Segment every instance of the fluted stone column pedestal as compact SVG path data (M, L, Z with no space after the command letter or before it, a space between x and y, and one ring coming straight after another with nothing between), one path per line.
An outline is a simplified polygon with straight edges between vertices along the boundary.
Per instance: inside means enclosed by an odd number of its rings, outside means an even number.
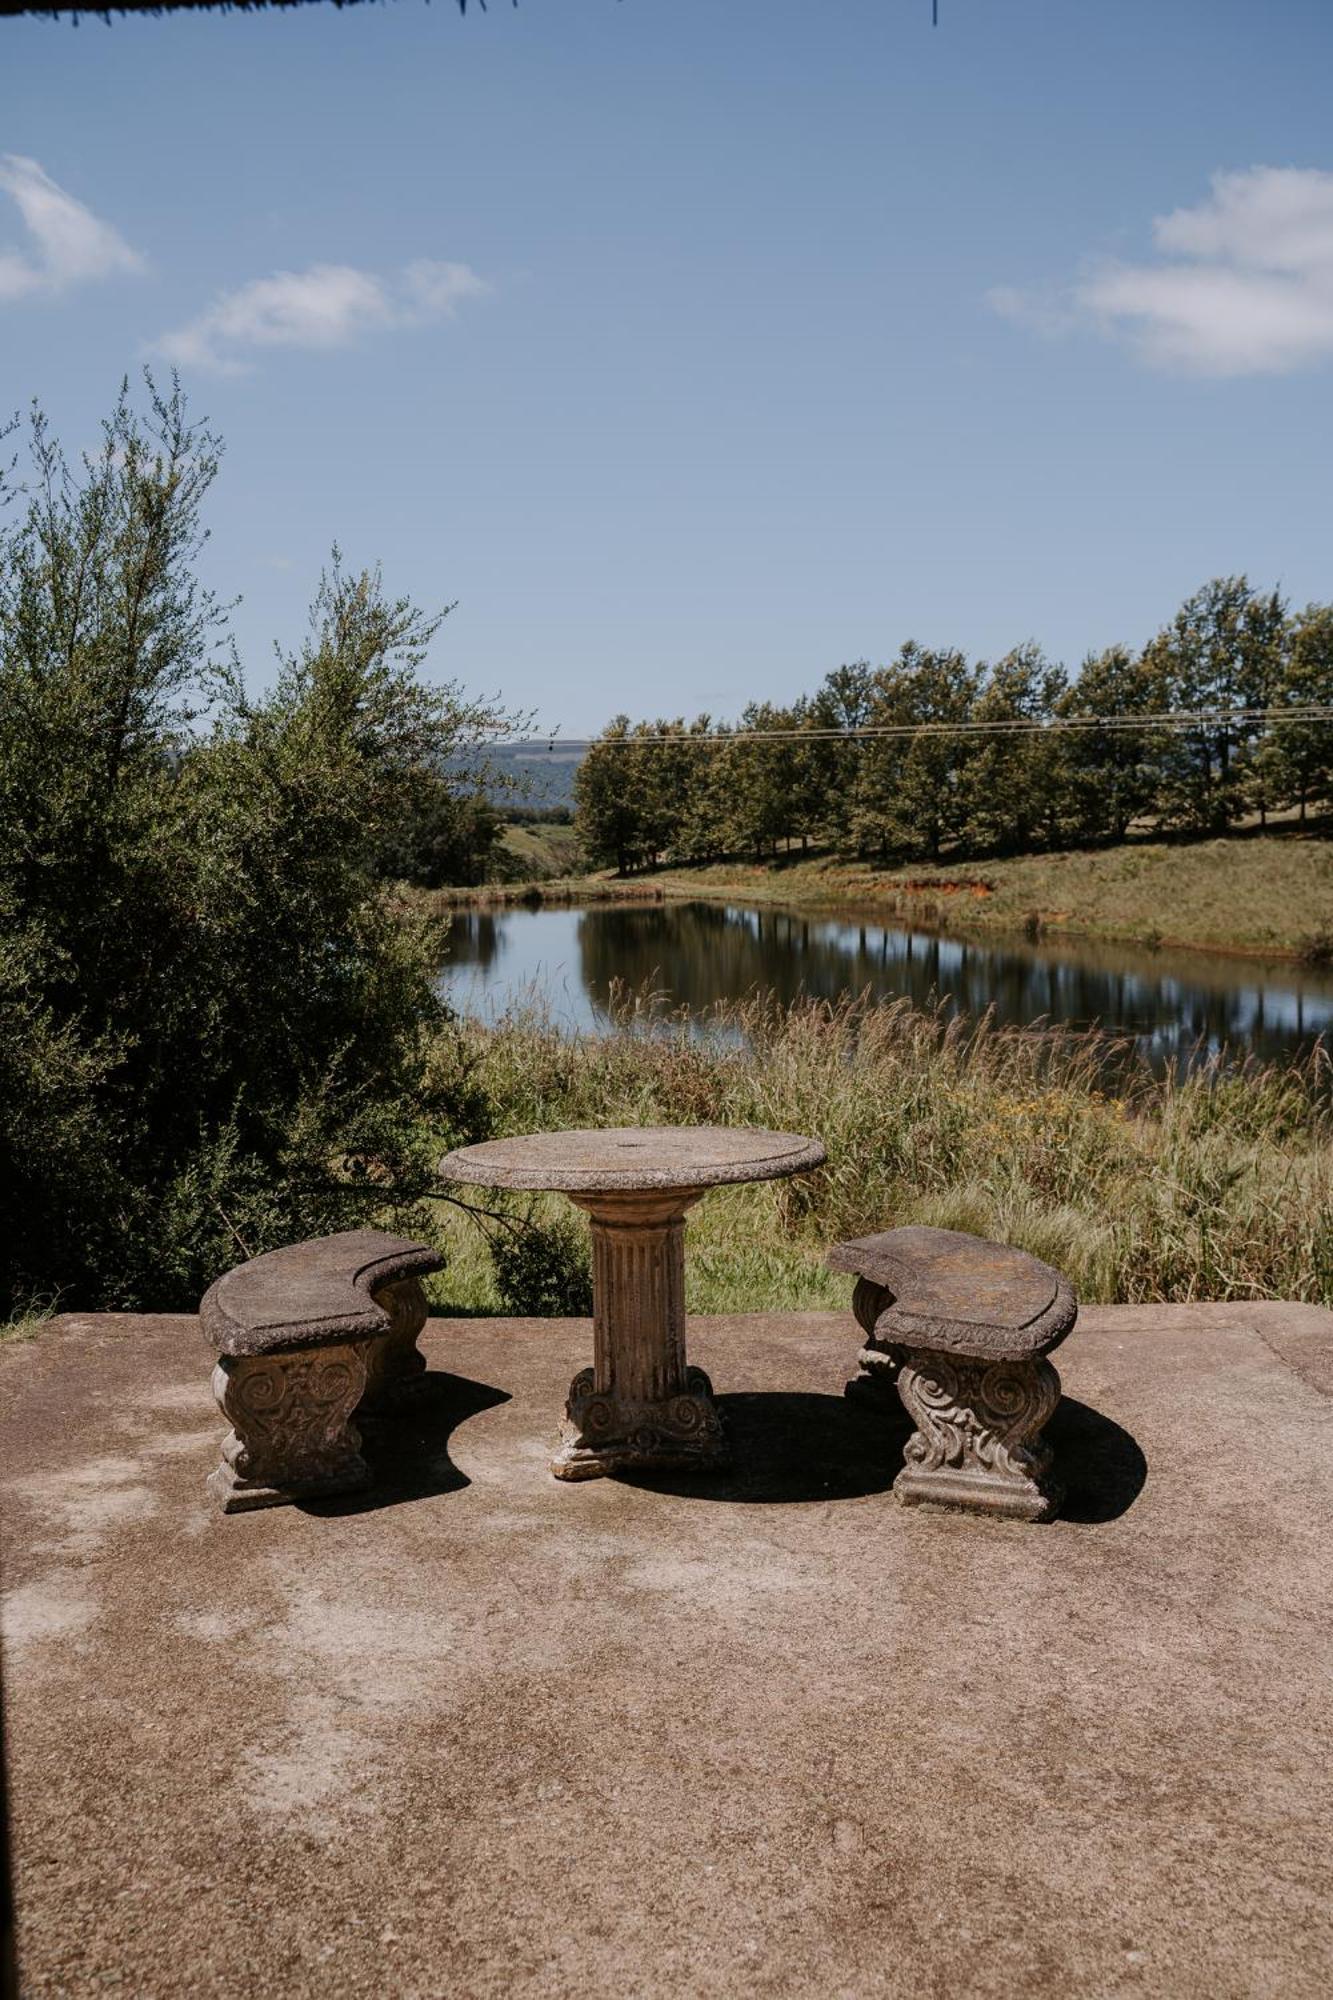
M701 1468L726 1463L727 1449L708 1376L686 1362L684 1284L684 1215L703 1190L684 1190L569 1197L590 1214L594 1281L594 1365L575 1376L569 1393L561 1445L551 1465L557 1477L573 1480L597 1476L628 1466Z
M637 1127L545 1132L458 1148L439 1163L443 1180L505 1188L560 1191L591 1216L594 1292L594 1363L573 1379L553 1473L562 1480L579 1480L631 1467L706 1469L726 1462L727 1451L708 1376L685 1361L684 1214L711 1186L777 1179L821 1167L826 1153L818 1140L753 1127L697 1127Z

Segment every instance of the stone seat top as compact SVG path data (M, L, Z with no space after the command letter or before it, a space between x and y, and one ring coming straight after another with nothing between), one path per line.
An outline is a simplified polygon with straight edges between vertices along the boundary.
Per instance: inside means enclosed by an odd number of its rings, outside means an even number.
M224 1274L209 1290L200 1305L200 1328L216 1353L230 1357L250 1356L367 1338L386 1331L390 1318L369 1294L375 1287L442 1268L443 1258L426 1245L367 1228L339 1233L270 1251Z
M1028 1253L958 1231L911 1226L841 1243L828 1254L831 1269L851 1273L884 1293L883 1307L875 1321L875 1338L888 1344L921 1347L981 1358L1024 1360L1045 1354L1067 1335L1077 1315L1077 1300L1062 1274Z
M472 1145L447 1154L437 1168L442 1179L506 1188L584 1193L690 1188L780 1178L820 1166L827 1156L821 1142L806 1137L749 1127L637 1127L546 1132Z

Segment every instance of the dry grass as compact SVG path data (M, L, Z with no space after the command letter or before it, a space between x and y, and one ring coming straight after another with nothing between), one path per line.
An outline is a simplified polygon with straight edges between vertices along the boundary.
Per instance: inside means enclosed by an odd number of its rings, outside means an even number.
M501 837L501 844L515 867L521 871L526 881L538 882L550 879L567 878L577 872L581 859L577 837L572 826L546 822L523 823L512 822L505 825Z
M36 1338L59 1311L58 1303L37 1301L31 1304L0 1323L0 1343L16 1344Z
M395 884L395 892L405 907L438 917L456 908L530 907L579 905L595 902L665 902L667 893L653 880L642 878L626 880L607 875L587 875L427 890L404 884Z
M654 878L668 893L770 899L800 906L860 903L903 918L968 933L1031 930L1119 941L1298 956L1319 936L1333 931L1333 839L1284 834L1180 843L1141 841L1118 847L937 867L891 868L822 859L758 868L738 866L669 871Z
M508 887L498 898L492 890L437 892L442 900L577 901L641 895L772 902L807 909L855 908L967 935L1026 932L1319 960L1319 950L1333 934L1333 841L1326 832L1302 837L1290 832L1194 842L1135 841L1119 847L951 865L892 868L822 857L751 866L737 862L669 870L625 881L605 874Z
M1300 1068L1203 1064L1184 1080L1155 1080L1125 1051L1087 1034L950 1022L899 1003L801 1001L785 1009L760 999L715 1009L703 1034L682 1015L658 1017L644 996L623 997L615 1033L596 1038L567 1035L538 1013L458 1029L495 1108L497 1133L636 1123L746 1123L820 1135L829 1149L826 1169L796 1182L715 1192L694 1214L689 1272L692 1311L842 1304L848 1287L822 1270L824 1247L840 1238L909 1221L957 1227L1020 1245L1062 1267L1087 1301L1290 1298L1333 1303L1333 1064L1322 1049ZM472 1224L449 1211L454 1257L439 1294L459 1308L496 1310L487 1261Z

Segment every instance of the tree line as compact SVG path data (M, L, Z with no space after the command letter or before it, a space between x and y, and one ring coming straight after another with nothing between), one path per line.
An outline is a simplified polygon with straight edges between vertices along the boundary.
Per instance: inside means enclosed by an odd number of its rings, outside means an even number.
M576 776L576 825L589 861L621 872L816 846L858 858L941 860L1121 841L1133 826L1193 834L1223 833L1241 822L1293 811L1303 820L1333 803L1333 722L1247 720L1221 714L1188 729L1163 725L1163 714L1333 706L1333 604L1292 611L1278 591L1259 591L1237 576L1214 579L1195 593L1140 652L1119 644L1087 657L1075 677L1029 642L991 664L908 641L890 665L844 664L828 674L816 691L788 706L752 702L735 725L697 719L613 720L590 748ZM969 726L1003 723L1051 724L1091 715L1107 725L988 734ZM832 738L817 732L922 726L926 734Z

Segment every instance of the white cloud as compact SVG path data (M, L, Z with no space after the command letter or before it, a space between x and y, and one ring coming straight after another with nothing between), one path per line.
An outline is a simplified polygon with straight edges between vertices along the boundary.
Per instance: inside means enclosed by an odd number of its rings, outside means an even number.
M1036 296L1005 287L988 295L994 310L1052 334L1085 320L1111 337L1124 339L1150 364L1213 376L1286 372L1333 358L1333 173L1310 169L1256 167L1245 171L1217 173L1207 200L1154 219L1153 233L1158 259L1143 263L1104 261L1092 265L1064 296L1059 312Z
M1077 323L1077 318L1066 296L1054 290L1023 289L1009 286L995 287L986 294L986 302L1001 316L1052 339L1070 331Z
M0 248L0 302L63 292L75 286L125 272L142 272L145 263L116 230L53 181L36 160L20 155L0 154L0 190L12 197L31 242L29 249Z
M415 260L393 280L346 265L316 264L301 272L278 272L220 295L197 319L159 338L154 350L173 363L209 368L226 373L241 372L255 350L278 347L323 350L347 346L370 332L418 326L453 315L461 300L485 295L491 287L465 264Z
M430 318L451 316L461 300L485 295L491 287L463 263L416 260L406 267L403 276L405 293L421 316Z

